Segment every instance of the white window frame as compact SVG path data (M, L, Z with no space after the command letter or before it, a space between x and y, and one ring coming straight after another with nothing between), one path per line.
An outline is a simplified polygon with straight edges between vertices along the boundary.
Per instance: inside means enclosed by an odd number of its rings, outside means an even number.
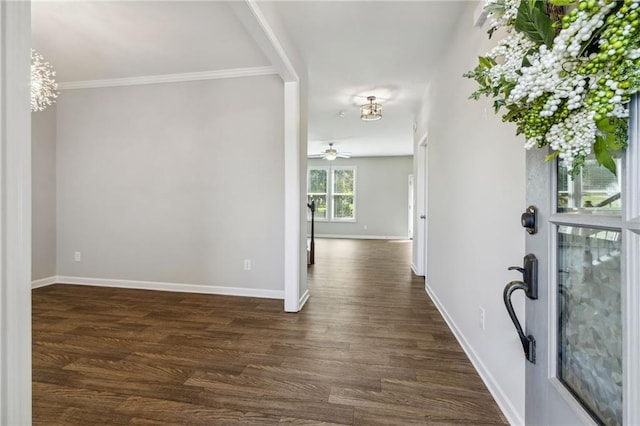
M328 222L330 217L329 194L330 186L329 188L330 178L329 167L319 166L315 167L311 166L308 166L307 171L307 203L310 195L324 195L326 200L327 208L327 213L325 217L321 217L315 216L315 221L322 222ZM326 171L326 187L327 189L325 193L309 193L309 182L310 174L312 170L322 170ZM309 209L307 212L307 221L311 221L311 215Z
M357 213L357 166L308 166L307 171L307 191L309 188L309 178L311 170L324 170L327 172L326 193L311 193L307 192L307 200L309 195L313 194L326 196L327 214L325 218L317 217L314 219L319 222L353 223L357 221L356 217ZM353 171L354 176L353 183L353 218L336 218L334 215L334 196L339 195L347 195L340 193L334 193L334 172L337 170L348 170ZM311 219L310 214L307 215L308 221Z

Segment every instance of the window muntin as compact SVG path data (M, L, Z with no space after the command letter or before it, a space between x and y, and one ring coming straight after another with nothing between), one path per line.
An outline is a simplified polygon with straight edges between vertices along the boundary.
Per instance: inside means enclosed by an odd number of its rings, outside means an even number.
M621 159L615 159L619 176L616 176L607 169L599 165L592 155L586 161L579 175L572 179L569 175L566 167L558 166L558 194L557 204L559 213L569 213L608 214L619 215L621 211L621 203L620 199L621 189L621 174L622 164Z

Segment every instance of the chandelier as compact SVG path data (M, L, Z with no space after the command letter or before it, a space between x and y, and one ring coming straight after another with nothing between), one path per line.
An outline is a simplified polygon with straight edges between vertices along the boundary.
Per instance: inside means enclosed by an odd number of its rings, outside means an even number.
M365 121L371 121L380 120L382 117L381 111L382 105L378 103L375 103L376 97L374 96L370 96L366 99L370 102L366 104L360 106L361 112L361 119Z
M31 50L31 112L41 111L53 104L58 96L58 86L54 78L56 74L51 65L45 61L43 56L32 48Z

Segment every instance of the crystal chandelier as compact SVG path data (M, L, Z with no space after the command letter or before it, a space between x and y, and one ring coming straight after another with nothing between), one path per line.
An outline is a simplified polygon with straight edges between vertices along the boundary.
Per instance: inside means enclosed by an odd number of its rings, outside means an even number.
M45 61L43 56L32 48L31 51L31 112L41 111L54 103L59 93L57 89L58 86L54 78L56 74L51 65Z
M382 117L381 111L382 105L378 103L375 103L376 97L374 96L370 96L366 99L370 102L367 104L361 105L360 110L361 108L361 119L365 121L371 121L380 120Z

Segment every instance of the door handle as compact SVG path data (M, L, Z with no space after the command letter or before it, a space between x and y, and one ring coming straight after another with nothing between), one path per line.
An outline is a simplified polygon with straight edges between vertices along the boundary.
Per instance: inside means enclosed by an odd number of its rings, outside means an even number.
M519 336L526 358L529 362L536 364L535 351L536 343L535 338L531 335L526 335L523 331L520 323L515 313L511 300L511 295L517 290L523 290L527 297L534 300L538 298L537 291L537 258L532 254L527 254L524 258L523 267L509 267L508 270L517 270L523 274L523 281L514 280L508 283L505 287L503 293L503 298L505 306Z
M425 219L426 217L426 215L422 214L424 215L420 215L419 218L421 219Z

